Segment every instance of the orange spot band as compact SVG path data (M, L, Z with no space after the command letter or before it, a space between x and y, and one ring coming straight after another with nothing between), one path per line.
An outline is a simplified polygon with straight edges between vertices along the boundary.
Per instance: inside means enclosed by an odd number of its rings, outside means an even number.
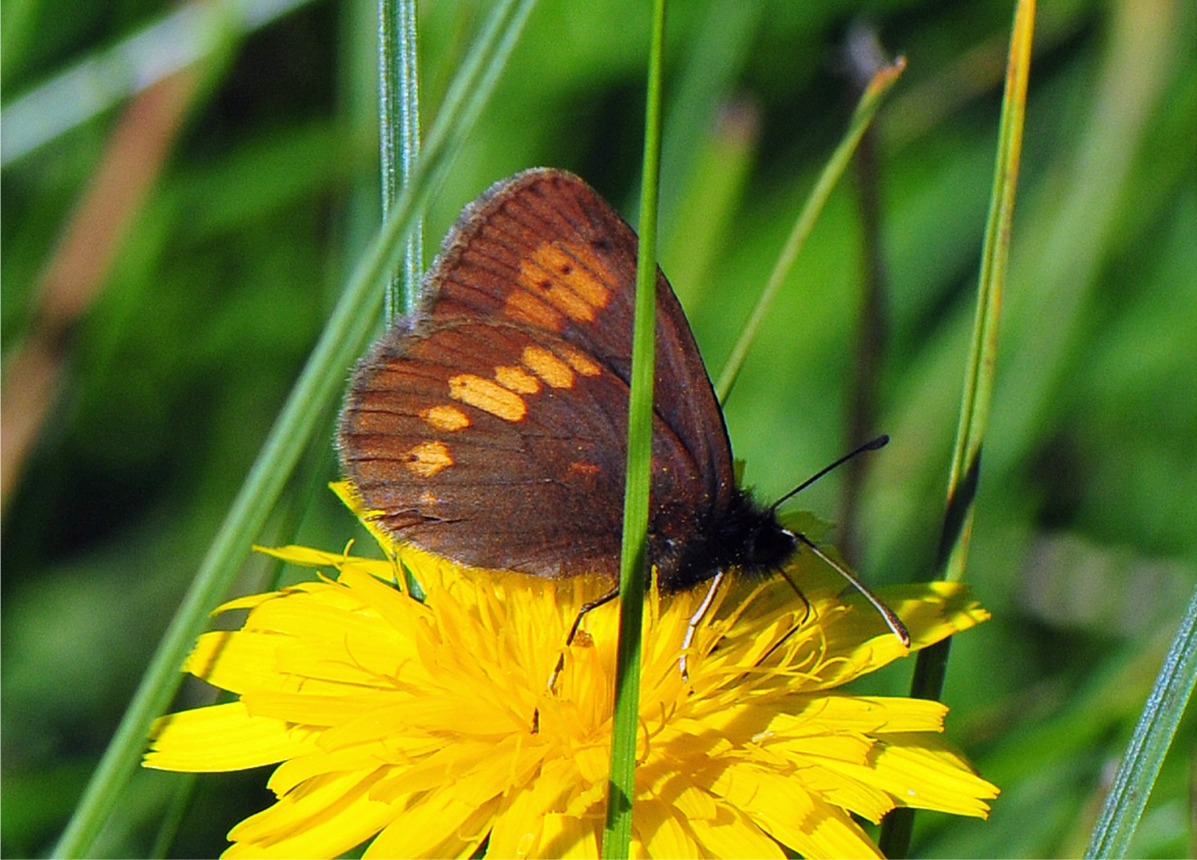
M509 422L517 422L523 420L527 411L526 403L520 396L496 382L471 374L459 374L448 379L450 398L467 404Z

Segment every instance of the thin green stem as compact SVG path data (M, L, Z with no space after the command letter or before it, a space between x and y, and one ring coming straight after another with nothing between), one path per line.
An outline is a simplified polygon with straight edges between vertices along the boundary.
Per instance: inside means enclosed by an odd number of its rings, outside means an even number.
M137 765L152 721L168 706L182 678L179 669L191 644L207 623L208 613L228 590L252 542L260 530L325 411L340 393L346 368L355 360L375 326L382 303L382 286L402 255L403 243L421 205L443 177L491 92L535 0L505 0L493 13L474 50L451 87L410 182L403 187L386 222L351 277L322 334L168 628L74 814L53 853L63 858L87 855L98 832L117 803L120 792Z
M379 30L378 34L379 128L382 213L385 221L403 185L410 181L419 152L419 111L415 0L378 0ZM422 270L422 218L417 218L417 223L406 239L402 267L391 276L386 294L384 314L387 322L398 314L410 314L416 306L419 280Z
M1016 12L999 133L997 160L984 244L973 333L963 391L961 412L948 482L948 510L939 558L944 562L943 578L954 582L963 578L971 532L973 496L984 434L987 428L996 359L999 319L1009 254L1011 228L1019 170L1034 21L1034 0L1020 0Z
M1034 26L1035 0L1019 0L1015 10L1000 124L993 187L982 257L972 341L962 394L961 411L949 478L946 509L936 564L942 578L954 581L963 579L981 460L981 449L991 401L999 317L1009 251L1011 226L1017 183ZM949 638L919 652L912 681L912 696L937 700L941 695L950 648ZM879 847L889 857L905 856L909 848L914 812L910 809L898 809L885 818Z
M1197 683L1197 590L1195 590L1155 681L1105 803L1085 854L1085 858L1121 858L1127 856L1130 844L1187 704Z
M401 0L400 28L401 88L401 159L403 182L410 182L420 151L420 115L417 34L416 0ZM410 314L415 310L419 299L419 286L424 267L423 256L423 218L422 213L408 237L404 257L404 312Z
M621 559L619 644L617 654L616 689L606 827L602 851L605 859L630 856L635 775L642 630L650 488L655 357L654 339L657 283L656 244L660 158L662 73L666 8L666 0L655 0L648 74L644 154L640 209L639 242L630 391L627 462Z
M400 0L378 0L378 27L377 42L378 64L378 108L380 188L382 221L387 219L401 183L399 172L402 166L401 147L402 133L401 124L397 118L402 115L399 22L402 16L398 6ZM396 271L389 277L384 299L384 317L387 322L403 307L403 280L401 271Z
M720 402L725 401L741 370L751 344L780 288L785 281L834 187L850 162L857 145L880 105L885 95L900 76L905 64L902 58L875 74L859 101L851 119L848 130L822 171L794 225L770 276L732 350L715 387Z

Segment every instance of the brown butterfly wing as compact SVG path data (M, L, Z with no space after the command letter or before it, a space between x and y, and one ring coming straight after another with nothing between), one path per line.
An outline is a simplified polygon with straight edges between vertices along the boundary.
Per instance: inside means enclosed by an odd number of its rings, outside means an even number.
M414 544L474 566L557 576L593 571L614 577L618 562L626 449L625 443L637 240L631 228L581 179L557 170L529 171L497 185L466 209L425 281L426 307L411 321L400 321L359 365L341 418L340 447L345 473L388 530ZM657 272L657 358L650 530L657 547L674 546L702 534L727 507L734 491L729 444L719 408L683 312L665 278Z
M429 279L433 316L479 315L506 318L551 331L592 354L625 380L630 378L631 339L638 240L633 230L611 206L581 179L561 170L529 170L494 186L463 213ZM657 269L657 326L656 409L707 477L731 478L730 446L720 410L688 322L665 276ZM726 499L732 485L711 485L711 496Z

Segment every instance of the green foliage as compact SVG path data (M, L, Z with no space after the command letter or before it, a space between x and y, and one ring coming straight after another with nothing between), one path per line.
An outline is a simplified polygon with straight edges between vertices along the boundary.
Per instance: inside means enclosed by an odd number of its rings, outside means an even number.
M917 856L1073 856L1085 850L1111 771L1122 753L1197 577L1195 337L1197 327L1196 6L1180 4L1043 4L1037 33L1005 306L967 577L995 619L955 642L947 674L948 734L1003 791L988 823L919 815L912 849ZM345 114L352 88L373 77L336 59L348 41L349 6L310 4L232 46L213 66L95 296L61 339L66 361L49 412L3 512L3 854L45 854L58 836L151 654L360 254L354 206L377 212L375 143ZM661 254L713 372L721 368L855 102L837 59L846 29L865 11L908 66L877 120L888 336L881 350L876 432L890 432L891 446L869 457L858 522L860 571L875 586L926 578L932 572L990 188L1010 8L997 4L711 2L673 4L667 33ZM643 3L540 0L491 101L426 216L430 252L464 202L497 179L538 163L576 170L631 216L639 175L648 20ZM778 496L858 441L846 431L864 264L857 189L847 180L835 190L763 325L726 407L734 447L761 499ZM0 315L7 414L14 356L44 318L38 286L73 206L95 169L120 110L97 116L4 168ZM117 3L108 14L56 0L6 4L3 64L5 107L26 89L176 8L164 2ZM319 447L260 540L340 547L351 520L321 485L335 476L328 414ZM1190 856L1188 756L1197 738L1192 714L1183 719L1129 853L1149 857ZM420 10L424 118L432 118L489 5L433 3ZM200 798L172 850L180 855L214 855L230 825L269 802L260 778L201 778ZM160 775L139 774L97 850L114 857L148 852L172 791ZM834 521L843 474L810 488L797 503ZM241 591L256 588L267 565L250 564ZM200 704L205 692L186 687L180 706ZM899 666L888 693L908 686Z

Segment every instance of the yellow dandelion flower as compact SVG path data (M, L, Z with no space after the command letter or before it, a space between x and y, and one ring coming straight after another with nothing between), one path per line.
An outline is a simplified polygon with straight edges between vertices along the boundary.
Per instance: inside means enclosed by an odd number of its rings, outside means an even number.
M270 552L289 563L336 570L338 576L231 602L222 611L249 610L241 629L203 634L185 669L240 697L235 702L173 714L160 720L145 765L166 770L221 771L278 763L269 784L278 802L232 828L228 857L336 856L369 841L364 857L469 856L485 845L487 855L503 857L598 857L605 816L618 619L617 601L588 613L553 691L546 686L578 608L603 583L531 581L524 577L474 578L441 559L386 543L426 591L422 602L395 585L397 564L292 546ZM700 624L680 671L681 644L704 590L649 600L646 609L632 852L636 856L784 857L786 847L806 857L879 856L878 849L853 816L875 822L899 805L983 817L997 792L939 737L947 708L933 701L849 694L841 686L907 653L872 610L843 596L836 575L803 558L795 566L807 603L781 578L727 588ZM987 618L958 584L930 583L885 592L919 649Z

